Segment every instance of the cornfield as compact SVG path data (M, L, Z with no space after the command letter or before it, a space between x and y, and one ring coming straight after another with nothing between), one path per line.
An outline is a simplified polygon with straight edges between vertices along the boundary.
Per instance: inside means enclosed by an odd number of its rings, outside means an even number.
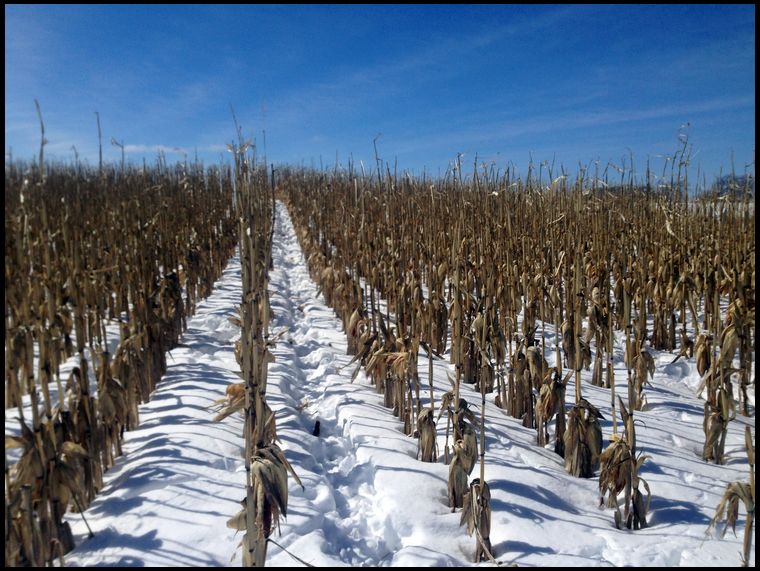
M241 329L235 350L241 382L229 385L214 421L242 411L246 481L242 509L228 520L228 527L241 532L244 566L265 566L270 537L288 511L288 474L302 484L277 441L276 412L267 401L267 375L274 345L285 332L270 333L269 281L276 199L288 206L312 279L343 325L354 383L362 371L408 438L418 438L417 459L448 465L447 506L475 540L474 561L497 561L491 538L494 482L487 480L488 414L508 415L535 433L537 446L555 451L569 475L599 479L600 496L614 512L617 528L645 529L653 491L638 472L645 460L658 461L637 449L634 416L647 409L647 392L657 368L651 350L678 352L675 359L696 360L704 402L702 461L724 464L727 427L737 414L748 416L754 346L755 278L754 207L748 196L729 200L714 196L689 197L685 190L662 194L647 186L581 175L570 185L566 176L516 179L513 173L476 168L465 178L460 167L439 181L379 172L375 178L337 169L333 174L282 168L277 178L250 155L251 145L241 139L230 147L235 165L205 170L198 166L103 169L13 164L6 168L6 408L17 411L19 434L6 437L6 566L49 565L75 547L64 513L84 511L103 485L103 476L122 452L123 434L139 425L139 410L166 371L166 352L177 345L198 300L207 295L237 246L242 263L242 299L233 323ZM713 520L735 525L740 499L748 506L747 530L751 530L754 505L754 450L747 435L751 482L730 484ZM601 411L584 397L581 371L589 371L593 386L608 390L613 429L605 449ZM615 395L614 347L623 347L627 394ZM448 360L452 371L447 387L436 386L432 362ZM479 405L463 398L462 386L469 384L480 397ZM109 351L110 325L118 328L118 344ZM420 359L427 359L428 383L420 375ZM624 427L618 435L618 410Z
M355 361L361 366L407 434L420 438L420 460L434 461L433 378L427 403L417 369L419 347L439 359L447 349L456 374L442 400L440 414L447 411L445 461L449 466L448 494L452 511L463 506L470 533L478 529L475 561L493 557L489 540L488 488L483 473L468 486L477 444L474 418L459 394L460 383L468 383L484 395L493 392L496 405L537 433L539 446L549 445L548 424L556 417L554 450L564 458L568 473L590 479L602 468L601 488L615 508L619 491L625 491L625 515L616 510L616 525L643 528L652 492L637 471L648 455L636 455L633 413L645 408L647 387L657 368L649 349L679 351L677 358L697 359L705 394L704 461L723 462L727 426L736 413L748 415L751 357L754 346L754 210L746 192L739 201L712 196L689 197L685 190L659 194L649 186L581 176L570 186L564 174L545 183L529 175L527 182L478 167L465 180L459 167L442 180L431 181L379 171L376 179L348 171L325 174L290 170L281 180L278 189L292 216L312 277L344 325ZM581 371L593 368L592 384L609 388L614 427L613 444L604 452L600 412L582 396ZM616 334L623 340L630 413L618 396L626 434L618 437L612 356ZM574 375L574 403L565 403L567 382ZM547 347L546 324L556 331L554 348ZM486 415L479 431L484 448ZM738 404L731 383L738 382ZM545 358L553 353L554 368Z
M49 565L73 548L71 530L62 517L67 510L84 511L103 485L103 476L121 453L123 433L139 425L139 404L145 403L166 370L166 352L175 347L198 300L209 295L236 243L231 171L186 165L170 168L160 162L152 169L94 169L81 166L12 164L6 168L5 197L5 379L6 417L15 411L19 426L18 436L6 436L6 522L5 561L7 566ZM20 448L20 455L9 460L9 449Z

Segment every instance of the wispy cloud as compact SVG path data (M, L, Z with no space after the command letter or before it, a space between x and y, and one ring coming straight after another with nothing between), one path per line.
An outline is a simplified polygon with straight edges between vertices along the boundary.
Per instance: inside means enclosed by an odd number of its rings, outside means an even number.
M577 14L579 8L563 8L528 16L506 25L484 28L468 35L442 35L411 47L409 52L399 57L389 56L386 60L346 72L345 68L333 72L330 76L315 82L298 84L293 88L269 102L266 119L269 126L283 130L313 123L315 119L333 118L339 116L347 118L387 106L390 99L403 95L421 87L445 85L468 73L473 63L485 49L512 41L519 37L527 37L543 31L547 32ZM257 116L257 110L249 108L245 116L251 120ZM435 90L426 96L435 99Z
M481 123L464 128L445 131L437 136L433 133L419 133L415 135L413 131L402 137L406 142L394 147L395 152L404 153L433 148L447 148L454 152L458 149L468 148L475 143L485 145L494 143L511 144L519 142L519 138L528 135L565 132L570 130L585 129L666 118L673 118L673 127L674 133L681 123L689 120L702 113L740 109L754 106L754 97L748 96L726 97L683 104L676 104L640 109L631 109L623 108L600 111L583 110L566 112L558 115L540 115L494 122L487 114Z

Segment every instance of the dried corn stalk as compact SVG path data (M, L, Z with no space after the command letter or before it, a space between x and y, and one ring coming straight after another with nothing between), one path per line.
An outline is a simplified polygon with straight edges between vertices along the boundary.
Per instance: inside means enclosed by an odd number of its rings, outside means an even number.
M623 401L619 399L620 409L625 429L623 436L614 435L609 446L600 456L600 465L601 469L599 483L601 498L600 504L604 502L604 495L608 496L607 506L615 508L615 523L618 530L624 525L629 529L642 529L647 527L646 517L651 500L651 493L648 483L638 475L642 464L650 457L646 455L636 456L635 431L632 412L628 413ZM624 491L624 513L621 514L617 496ZM647 492L646 501L639 488L641 484Z
M742 566L749 566L753 533L755 501L754 447L750 428L748 425L745 430L745 446L747 451L749 466L749 482L732 482L727 485L723 496L716 509L716 513L708 526L707 533L717 528L719 522L725 518L726 522L721 536L724 536L729 526L736 535L736 524L739 518L739 503L743 503L747 514L745 524L742 559Z
M565 467L567 472L573 476L587 478L592 477L599 464L599 460L602 449L602 434L599 422L603 417L599 411L585 399L581 399L569 412L567 416L567 424L564 436L565 454Z
M491 501L490 488L486 482L481 483L480 478L474 478L463 500L463 509L460 520L460 525L466 524L468 535L476 534L476 547L474 559L475 563L486 560L494 560L493 552L490 539L491 521Z
M433 409L425 409L419 415L417 421L417 427L419 439L419 447L418 456L421 461L426 462L437 462L436 423L433 418L434 414Z

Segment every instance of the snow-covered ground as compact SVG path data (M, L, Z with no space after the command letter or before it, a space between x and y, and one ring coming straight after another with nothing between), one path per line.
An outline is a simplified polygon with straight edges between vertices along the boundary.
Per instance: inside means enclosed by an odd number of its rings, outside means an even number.
M304 491L291 479L287 518L269 546L268 566L301 566L293 556L317 566L438 566L471 565L475 542L459 524L460 514L449 511L446 488L448 466L416 461L417 441L403 434L401 422L392 415L363 373L353 383L341 324L311 281L286 209L279 203L270 284L273 313L272 333L286 329L275 350L276 362L269 366L268 402L277 415L277 432L287 456L305 486ZM611 509L599 506L598 478L578 479L566 474L561 457L535 444L536 433L493 405L493 395L487 396L486 477L491 489L493 515L491 537L494 553L499 562L530 566L732 566L740 563L743 506L736 537L730 532L722 539L704 535L727 482L748 479L743 426L754 425L754 387L751 419L738 417L730 423L724 467L701 461L703 404L693 391L699 379L693 360L670 364L673 354L653 352L657 367L644 411L637 413L637 449L651 456L640 471L654 494L646 530L616 530ZM224 526L244 495L242 417L235 415L213 424L212 402L223 397L225 386L239 380L232 347L238 332L228 320L241 300L239 259L232 259L211 296L199 304L181 344L170 353L167 374L149 402L141 408L141 427L125 435L124 454L106 476L106 486L84 514L95 535L90 538L79 514L68 514L79 546L65 558L70 565L240 565L239 534ZM602 411L605 445L612 431L609 391L589 384L590 372L583 372L583 395ZM447 360L434 362L436 402L449 386L445 373L454 373ZM615 349L617 393L626 396L621 343ZM479 408L480 395L464 384L461 395ZM427 358L420 358L419 373L427 392ZM438 442L442 457L445 428L444 417L438 425ZM554 329L547 326L547 358L554 345ZM574 403L574 387L568 386L567 403ZM320 422L319 436L312 435L316 421Z
M240 331L227 320L241 300L241 273L239 261L236 257L229 263L212 296L198 304L195 316L188 321L188 329L181 342L167 357L167 372L148 402L140 407L140 428L125 434L124 453L106 474L104 488L84 514L94 534L90 539L80 514L68 514L79 547L65 557L67 564L84 566L101 565L132 566L227 566L237 543L225 522L239 507L237 502L243 498L244 466L241 454L242 430L240 419L230 417L219 423L212 422L214 401L223 397L226 385L239 381L232 343Z

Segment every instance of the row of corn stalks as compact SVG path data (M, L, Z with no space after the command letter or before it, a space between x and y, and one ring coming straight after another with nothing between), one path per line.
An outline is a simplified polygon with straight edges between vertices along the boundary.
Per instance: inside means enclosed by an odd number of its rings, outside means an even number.
M580 177L570 186L565 176L550 177L547 185L529 176L527 183L487 169L475 169L471 177L454 176L433 182L402 176L361 177L351 170L328 174L294 170L284 173L281 186L314 279L345 325L348 347L409 433L420 437L420 454L429 462L435 454L432 377L428 407L423 407L416 357L421 346L431 360L448 350L457 377L441 408L452 411L455 445L445 460L471 467L473 445L467 427L466 405L458 396L460 382L471 383L482 393L496 392L494 402L525 425L537 429L537 443L548 446L550 422L555 421L554 450L564 458L568 473L591 478L604 460L601 490L615 506L617 493L626 492L626 512L615 517L618 525L645 527L647 501L639 491L638 470L646 456L637 456L632 418L646 403L645 387L656 369L649 348L677 352L676 359L696 359L705 395L705 460L723 464L727 428L736 408L732 383L738 381L738 410L747 416L754 334L754 209L746 194L743 200L707 197L689 200L687 193L658 194L648 187ZM581 369L592 370L591 383L610 389L614 448L604 455L599 410L582 397ZM622 342L627 374L628 410L615 391L613 352L618 336ZM546 322L555 325L554 367L546 359ZM452 468L451 501L459 508L463 477ZM573 375L575 402L566 412L566 386ZM617 406L625 422L622 436L617 431Z
M275 360L270 350L277 338L269 333L270 307L268 288L268 272L272 265L272 243L275 207L272 187L268 182L265 166L256 168L255 149L241 138L240 144L229 146L235 158L236 202L237 206L243 294L238 316L230 319L241 328L241 336L235 347L236 358L241 368L242 382L229 385L223 409L214 419L218 421L237 411L244 410L244 424L246 483L246 496L241 502L242 509L228 521L228 527L245 532L241 543L243 566L264 567L266 562L267 547L274 529L279 527L280 516L287 516L288 492L288 471L300 485L300 480L277 443L275 416L266 400L268 364Z
M21 436L6 436L5 565L49 565L74 547L70 528L63 518L67 510L84 511L103 485L103 475L122 452L122 434L138 425L138 405L147 401L166 369L166 352L177 344L198 299L210 293L236 243L231 171L182 165L169 169L164 163L149 169L48 165L6 164L5 197L5 386L6 410L17 408ZM113 354L108 351L107 323L119 322L119 342ZM72 359L78 364L62 379L61 366ZM19 460L9 462L8 448L22 448Z

